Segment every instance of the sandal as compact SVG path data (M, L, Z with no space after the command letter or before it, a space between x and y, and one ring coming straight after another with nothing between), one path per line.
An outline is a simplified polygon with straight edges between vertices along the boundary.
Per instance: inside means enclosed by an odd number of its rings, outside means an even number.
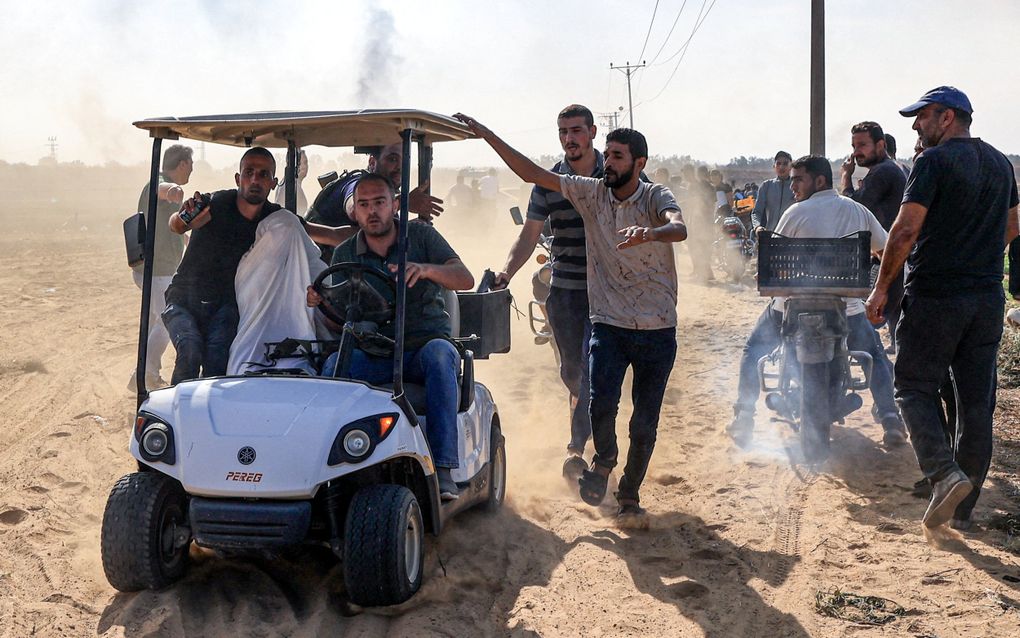
M570 483L578 480L588 468L587 464L581 456L571 454L565 460L562 467L562 474Z
M608 479L611 469L599 467L593 463L591 470L584 470L581 476L578 480L580 498L589 505L597 507L602 503L606 495L608 487ZM607 472L603 475L599 470Z

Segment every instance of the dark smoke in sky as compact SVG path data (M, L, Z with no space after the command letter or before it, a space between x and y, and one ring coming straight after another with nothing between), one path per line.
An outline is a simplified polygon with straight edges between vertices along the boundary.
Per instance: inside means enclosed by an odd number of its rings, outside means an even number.
M402 59L394 50L393 45L398 41L393 15L388 11L377 7L372 9L368 19L364 49L362 55L356 100L359 106L375 108L394 105L396 99L396 71Z

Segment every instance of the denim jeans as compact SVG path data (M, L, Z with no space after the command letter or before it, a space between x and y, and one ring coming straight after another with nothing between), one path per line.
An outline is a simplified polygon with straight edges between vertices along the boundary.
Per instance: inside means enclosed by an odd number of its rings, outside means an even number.
M409 382L424 385L426 393L426 419L425 432L436 467L457 468L459 464L457 424L458 400L459 387L457 378L460 367L460 356L455 346L445 339L433 339L418 349L405 351L403 365L404 379ZM356 347L351 353L350 378L373 384L391 383L393 378L393 358L371 356ZM336 364L337 353L333 353L327 360L323 369L330 374Z
M847 316L848 329L847 344L849 350L866 352L871 355L873 362L872 370L868 380L873 401L877 408L878 417L881 423L893 418L899 423L899 415L893 394L892 366L886 354L877 331L867 319L865 313Z
M738 387L738 398L734 406L735 413L745 412L754 415L760 391L757 363L760 358L772 352L783 341L780 332L783 314L773 311L771 303L762 313L745 345L741 360ZM869 379L872 398L877 407L880 421L899 417L893 396L892 367L882 346L878 333L863 313L847 317L848 330L847 341L848 349L866 352L872 356L873 366Z
M577 403L572 415L568 451L581 455L591 434L591 424L589 412L589 389L588 360L591 329L587 291L561 288L552 286L546 302L546 312L559 354L561 379L571 394L577 398Z
M895 366L896 398L908 430L921 470L930 481L936 482L958 468L967 474L976 489L957 507L954 518L967 519L975 506L990 463L992 451L992 415L995 407L997 354L1003 328L1004 297L1000 290L937 298L908 294L904 296L901 319L897 329L897 360ZM940 417L939 390L951 365L956 387L957 415L954 445L948 442Z
M755 412L757 402L760 392L760 383L758 375L757 365L760 358L767 355L777 348L782 341L780 330L783 314L773 311L773 304L769 303L760 316L745 344L741 358L738 385L738 398L734 406L735 415L744 412L752 416Z
M640 486L643 481L654 446L662 401L668 378L673 367L676 353L676 329L641 330L627 329L594 322L591 337L589 358L591 386L590 411L595 451L594 463L610 469L617 465L618 449L616 434L616 419L625 374L628 367L633 367L633 382L632 391L633 413L629 425L630 445L623 477L619 483L618 499L631 499L637 501Z
M177 353L171 384L175 384L202 376L208 377L226 374L231 343L236 335L239 319L238 309L234 301L217 303L188 299L169 302L162 314L162 319Z
M149 329L147 341L146 367L145 371L146 377L160 377L162 356L170 342L169 334L161 318L162 312L166 309L165 293L172 280L172 276L152 276L152 282L149 313ZM143 284L143 273L134 269L132 273L135 284L141 289Z

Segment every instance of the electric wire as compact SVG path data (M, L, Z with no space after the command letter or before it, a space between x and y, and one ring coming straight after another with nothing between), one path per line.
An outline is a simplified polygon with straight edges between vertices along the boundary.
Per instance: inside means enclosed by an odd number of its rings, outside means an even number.
M654 64L668 43L671 36L683 12L688 0L684 0L680 10L679 10L673 23L662 44L650 63L650 65Z
M642 60L645 51L649 40L651 31L654 24L656 14L659 3L659 0L656 0L648 29L645 40L640 53L637 59L638 63Z
M681 47L669 60L679 54L681 55L669 77L661 90L653 97L647 100L640 102L634 108L642 104L652 102L662 95L671 82L684 58L691 42L694 36L707 18L717 0L713 0L702 17L699 12L700 21L696 22L691 34ZM703 4L703 9L707 0Z

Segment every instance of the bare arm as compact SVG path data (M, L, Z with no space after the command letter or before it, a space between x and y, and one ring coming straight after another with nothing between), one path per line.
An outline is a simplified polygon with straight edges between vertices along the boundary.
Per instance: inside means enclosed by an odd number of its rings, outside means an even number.
M653 228L633 226L618 231L624 239L617 245L617 249L624 249L652 241L669 242L681 242L687 238L687 230L680 210L671 209L664 212L668 220L666 224Z
M429 280L449 290L466 290L474 287L474 279L470 272L460 259L455 258L449 260L443 264L435 264L408 262L406 266L406 285L411 288L421 279ZM390 265L390 272L396 272L398 266Z
M539 166L513 148L476 120L462 113L458 113L453 116L465 123L475 135L487 142L513 172L524 181L555 191L560 192L560 179L558 175Z
M527 219L518 237L511 248L502 271L496 275L496 284L500 287L506 287L511 279L530 257L533 253L544 226L543 222L532 219Z
M357 233L358 228L353 226L332 227L310 222L305 224L305 229L310 238L317 243L336 247Z
M1020 219L1018 219L1018 207L1012 207L1008 212L1006 233L1005 236L1005 242L1007 246L1016 238L1020 235Z
M177 234L183 234L189 230L193 230L201 227L208 223L211 218L211 205L209 205L188 224L183 221L180 217L180 211L170 216L169 223L169 227L171 231ZM193 197L184 202L181 210L185 210L192 214L197 203L201 197L201 193L196 191Z
M876 324L882 321L889 286L903 269L904 264L919 234L928 210L925 206L911 202L903 203L891 229L884 252L878 279L866 305L869 320Z

